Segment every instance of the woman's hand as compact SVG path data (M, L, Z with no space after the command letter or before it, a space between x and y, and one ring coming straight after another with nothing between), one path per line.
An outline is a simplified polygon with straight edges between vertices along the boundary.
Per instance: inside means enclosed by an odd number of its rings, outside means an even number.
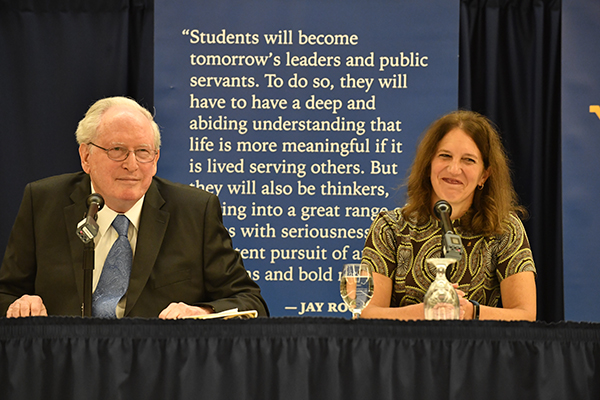
M374 285L374 293L372 298L368 305L361 313L361 318L377 318L407 320L424 320L424 310L423 303L416 304L400 307L390 307L393 286L391 278L375 272L373 273Z
M467 320L472 319L473 313L473 304L469 300L464 297L466 295L462 290L458 289L458 284L454 283L453 285L459 297L460 307L460 315L459 319L463 320Z

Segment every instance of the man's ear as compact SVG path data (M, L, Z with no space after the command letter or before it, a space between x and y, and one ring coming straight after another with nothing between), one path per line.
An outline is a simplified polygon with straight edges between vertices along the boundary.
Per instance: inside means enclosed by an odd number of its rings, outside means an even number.
M79 147L79 152L82 168L85 172L89 174L90 172L89 158L90 154L90 150L88 145L81 143Z
M160 149L158 149L156 158L154 162L154 171L153 176L155 176L157 172L157 164L160 157Z

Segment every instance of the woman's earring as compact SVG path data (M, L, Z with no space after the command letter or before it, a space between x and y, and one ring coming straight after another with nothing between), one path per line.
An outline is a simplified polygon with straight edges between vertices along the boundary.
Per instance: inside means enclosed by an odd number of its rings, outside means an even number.
M484 187L484 183L481 184L477 186L478 190L483 190Z

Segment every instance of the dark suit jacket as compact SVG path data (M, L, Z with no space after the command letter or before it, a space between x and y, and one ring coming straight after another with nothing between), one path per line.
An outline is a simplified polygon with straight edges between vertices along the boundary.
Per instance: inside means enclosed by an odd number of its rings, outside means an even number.
M232 308L243 310L255 309L263 316L269 315L266 304L261 296L259 287L249 277L238 252L233 249L230 236L222 223L222 213L217 196L201 190L155 177L146 195L142 209L137 243L127 295L125 317L155 317L172 302L211 305L217 312ZM28 184L7 247L0 271L0 315L4 315L9 305L24 294L37 294L43 299L49 315L80 315L83 296L83 243L76 234L76 226L87 210L86 200L91 191L89 175L82 172L52 177Z

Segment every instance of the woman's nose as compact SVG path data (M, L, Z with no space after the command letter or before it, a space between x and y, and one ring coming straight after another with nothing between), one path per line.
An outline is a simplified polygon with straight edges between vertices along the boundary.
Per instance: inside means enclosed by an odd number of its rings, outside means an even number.
M449 173L450 172L454 174L459 174L461 171L461 166L459 160L452 159L448 166Z

